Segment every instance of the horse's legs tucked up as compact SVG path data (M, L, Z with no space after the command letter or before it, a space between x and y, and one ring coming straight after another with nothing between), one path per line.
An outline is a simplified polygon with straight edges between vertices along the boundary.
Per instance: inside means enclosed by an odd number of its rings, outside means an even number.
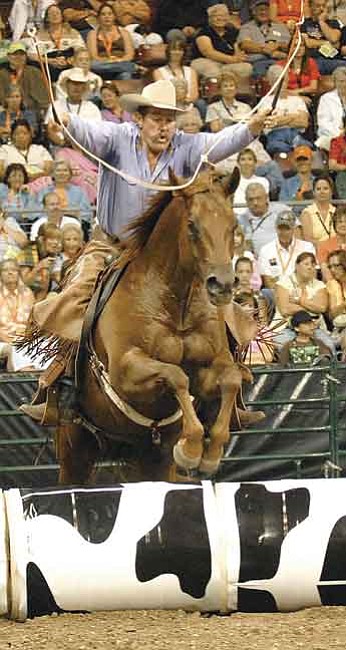
M146 391L150 394L158 394L158 389L163 387L171 391L177 399L183 414L183 427L181 436L174 449L174 456L176 463L186 469L190 469L198 467L202 455L204 430L202 425L197 416L191 401L189 390L189 379L183 370L176 365L159 361L151 358L141 350L136 349L129 352L124 356L121 362L121 387L129 399L144 395Z
M242 384L242 373L240 368L225 354L220 357L216 357L211 367L200 372L201 391L202 395L218 397L215 392L215 388L218 388L220 392L221 402L219 411L215 421L210 430L210 440L205 446L202 459L199 468L200 471L210 474L216 473L223 455L225 445L228 441L230 437L230 424L232 412L236 404L236 398Z
M81 426L72 422L67 424L60 424L56 431L56 454L60 464L59 483L65 485L77 484L82 485L88 483L92 477L93 469L99 453L99 447L96 439L91 433Z

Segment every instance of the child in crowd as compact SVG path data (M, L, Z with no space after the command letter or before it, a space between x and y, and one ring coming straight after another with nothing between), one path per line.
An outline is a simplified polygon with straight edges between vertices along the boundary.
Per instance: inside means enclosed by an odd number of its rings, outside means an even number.
M296 331L296 336L294 340L287 343L282 347L279 356L279 360L281 364L303 364L312 365L317 362L323 357L327 359L331 359L331 350L322 342L315 338L314 334L317 326L317 321L311 314L304 310L295 313L291 319L291 327Z

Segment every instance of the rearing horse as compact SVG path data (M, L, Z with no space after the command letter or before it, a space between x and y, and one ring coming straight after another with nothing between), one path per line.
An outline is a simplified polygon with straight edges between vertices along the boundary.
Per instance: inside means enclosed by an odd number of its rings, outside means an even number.
M222 307L231 301L233 278L232 268L234 217L229 195L233 193L239 180L239 172L224 186L209 172L203 172L190 188L172 194L161 193L146 213L133 223L119 263L130 261L118 285L99 316L93 335L94 358L84 363L79 403L83 415L110 438L119 436L138 447L136 479L172 480L173 455L176 464L186 469L197 468L202 472L215 473L230 435L230 420L244 372L235 364L228 347ZM74 424L67 437L60 432L57 447L61 468L60 480L64 483L86 482L91 474L98 450L96 439L84 429L83 424ZM199 404L209 402L219 405L209 431L209 441L204 441L204 427L197 414ZM162 441L160 452L148 442L148 424L151 420ZM100 390L100 373L97 378L96 367L106 381L109 391Z

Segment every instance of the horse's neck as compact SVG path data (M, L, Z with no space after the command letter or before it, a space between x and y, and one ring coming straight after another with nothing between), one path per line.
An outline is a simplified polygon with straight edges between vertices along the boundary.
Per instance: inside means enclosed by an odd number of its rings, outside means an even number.
M191 286L195 278L195 266L190 251L188 243L182 235L181 230L181 223L182 219L173 214L171 219L162 218L152 234L141 255L142 260L150 271L151 276L157 278L161 287L166 286L167 290L167 294L174 296L181 302L181 308L184 309L184 303L189 300Z

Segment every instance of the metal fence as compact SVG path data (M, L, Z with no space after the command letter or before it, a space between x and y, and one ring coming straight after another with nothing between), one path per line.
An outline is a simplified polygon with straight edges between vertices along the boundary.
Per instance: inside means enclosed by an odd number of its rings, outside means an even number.
M333 363L328 365L309 368L286 368L270 365L253 369L255 380L246 395L250 407L260 408L266 411L266 419L256 428L234 433L217 479L241 481L307 477L338 477L346 470L346 397L344 389L346 382L346 364ZM56 484L58 468L54 451L54 430L41 427L23 415L17 410L20 403L29 400L36 387L37 373L13 374L1 373L0 378L0 483L1 487L26 486L47 486ZM99 481L111 481L114 464L104 459L98 477Z

